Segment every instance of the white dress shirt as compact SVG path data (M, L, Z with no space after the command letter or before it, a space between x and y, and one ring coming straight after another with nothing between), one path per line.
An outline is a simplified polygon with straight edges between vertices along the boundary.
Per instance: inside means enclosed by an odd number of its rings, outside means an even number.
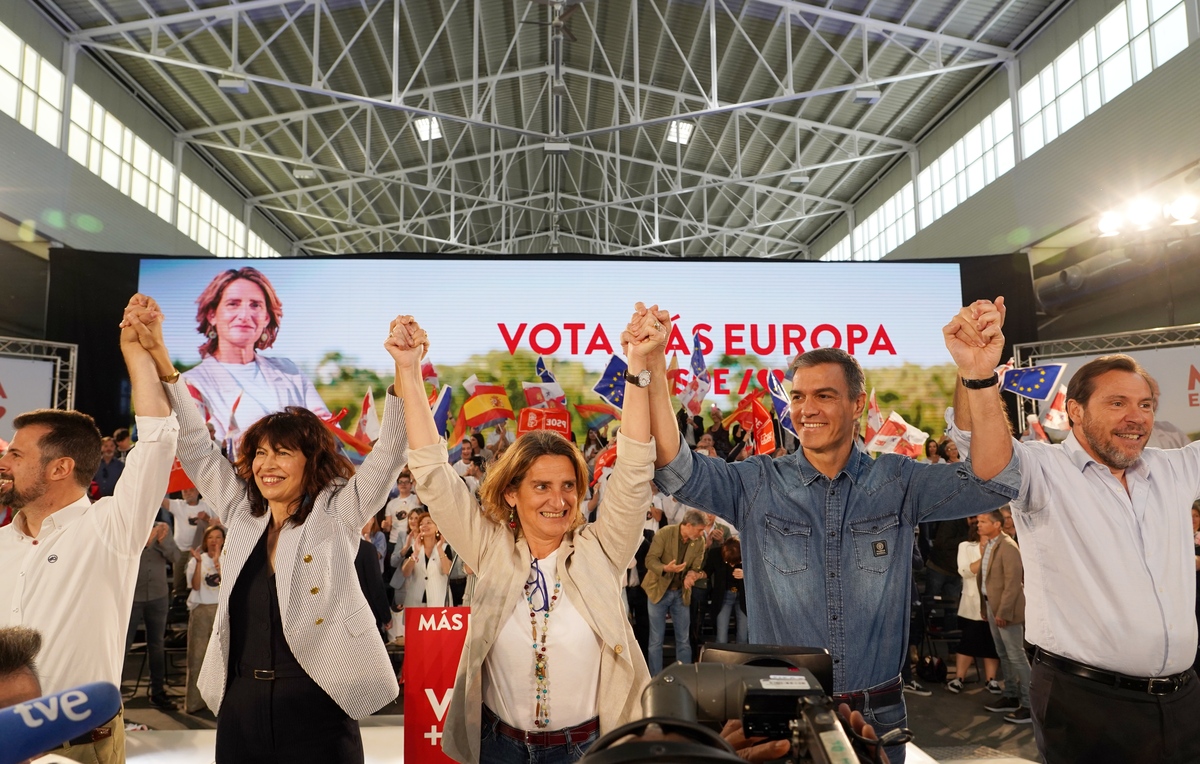
M137 416L138 444L130 453L113 495L91 504L85 496L45 518L35 539L27 535L23 518L18 514L14 522L0 529L0 627L25 626L42 632L44 646L37 660L43 693L50 694L100 680L120 686L127 628L141 554L165 493L180 428L174 414L164 418Z
M1182 672L1193 664L1197 646L1197 625L1194 611L1196 587L1190 505L1200 494L1200 441L1172 451L1146 448L1138 461L1125 471L1128 492L1106 467L1090 457L1072 433L1062 444L1013 441L1021 465L1022 483L1019 498L1011 504L1020 540L1026 598L1026 640L1047 650L1098 668L1138 677L1156 677ZM971 437L952 426L952 412L947 412L948 431L966 455Z

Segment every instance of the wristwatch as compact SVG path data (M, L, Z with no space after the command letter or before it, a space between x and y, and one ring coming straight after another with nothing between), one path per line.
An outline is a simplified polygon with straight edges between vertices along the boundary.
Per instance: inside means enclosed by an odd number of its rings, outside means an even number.
M648 369L644 369L635 375L630 373L627 368L623 376L627 382L641 388L645 388L649 386L651 379L651 373Z
M960 377L964 387L968 389L984 389L998 385L999 379L998 374L993 373L990 377L983 379L969 379Z

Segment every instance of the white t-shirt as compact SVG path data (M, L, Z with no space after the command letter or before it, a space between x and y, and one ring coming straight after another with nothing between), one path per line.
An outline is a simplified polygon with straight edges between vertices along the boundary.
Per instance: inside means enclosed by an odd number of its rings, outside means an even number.
M470 463L461 460L452 465L454 469L459 476L465 477L470 467Z
M398 519L397 514L402 511L410 512L420 506L420 501L415 493L410 493L408 497L397 497L390 500L387 504L385 510L386 515L392 519L392 526L389 536L389 542L398 546L403 544L407 536L408 519Z
M205 552L201 558L201 577L199 589L191 589L187 599L187 604L189 611L200 605L214 605L219 603L219 574L213 559ZM193 556L188 562L185 579L190 589L197 562Z
M209 518L217 518L217 513L201 499L194 507L182 499L171 499L168 504L168 509L174 519L174 539L177 547L182 551L192 548L197 528L196 524L192 520L202 511L208 514Z
M549 680L550 729L555 730L578 725L597 716L601 642L563 588L560 592L551 612L547 633L547 673ZM531 632L529 603L523 594L483 663L483 701L504 722L518 729L535 730L535 691L533 637ZM549 591L553 594L558 554L558 550L538 562ZM540 644L543 615L538 612L536 641Z
M247 364L232 364L218 362L221 368L227 371L241 389L241 400L233 416L242 430L268 414L281 410L290 403L285 395L267 381L263 374L259 362L255 361Z

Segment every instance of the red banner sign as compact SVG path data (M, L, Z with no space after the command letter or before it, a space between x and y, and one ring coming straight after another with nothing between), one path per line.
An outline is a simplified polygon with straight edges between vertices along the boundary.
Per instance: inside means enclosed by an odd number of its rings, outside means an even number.
M572 438L570 427L570 416L568 412L562 409L548 409L526 408L521 410L518 419L518 437L534 430L548 430L559 433L568 439Z
M441 745L446 715L452 696L456 672L467 633L470 607L428 608L409 607L404 609L405 659L403 666L404 690L404 761L420 764L446 763L453 764L453 760L443 753Z

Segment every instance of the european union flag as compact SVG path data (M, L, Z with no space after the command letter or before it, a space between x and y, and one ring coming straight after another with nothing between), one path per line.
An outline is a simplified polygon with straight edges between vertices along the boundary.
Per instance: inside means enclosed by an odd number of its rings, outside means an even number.
M625 382L624 375L627 369L627 364L621 359L614 355L610 360L600 380L593 389L598 395L618 409L622 409Z
M1059 381L1065 370L1067 364L1059 363L1021 368L1013 368L1006 373L1003 380L1002 389L1030 399L1046 401L1053 397Z
M776 415L782 427L794 436L798 437L789 413L789 400L783 389L782 384L778 377L772 373L767 374L768 388L772 398Z
M699 334L695 334L693 338L693 350L690 362L690 366L693 376L706 378L706 367L701 349Z

